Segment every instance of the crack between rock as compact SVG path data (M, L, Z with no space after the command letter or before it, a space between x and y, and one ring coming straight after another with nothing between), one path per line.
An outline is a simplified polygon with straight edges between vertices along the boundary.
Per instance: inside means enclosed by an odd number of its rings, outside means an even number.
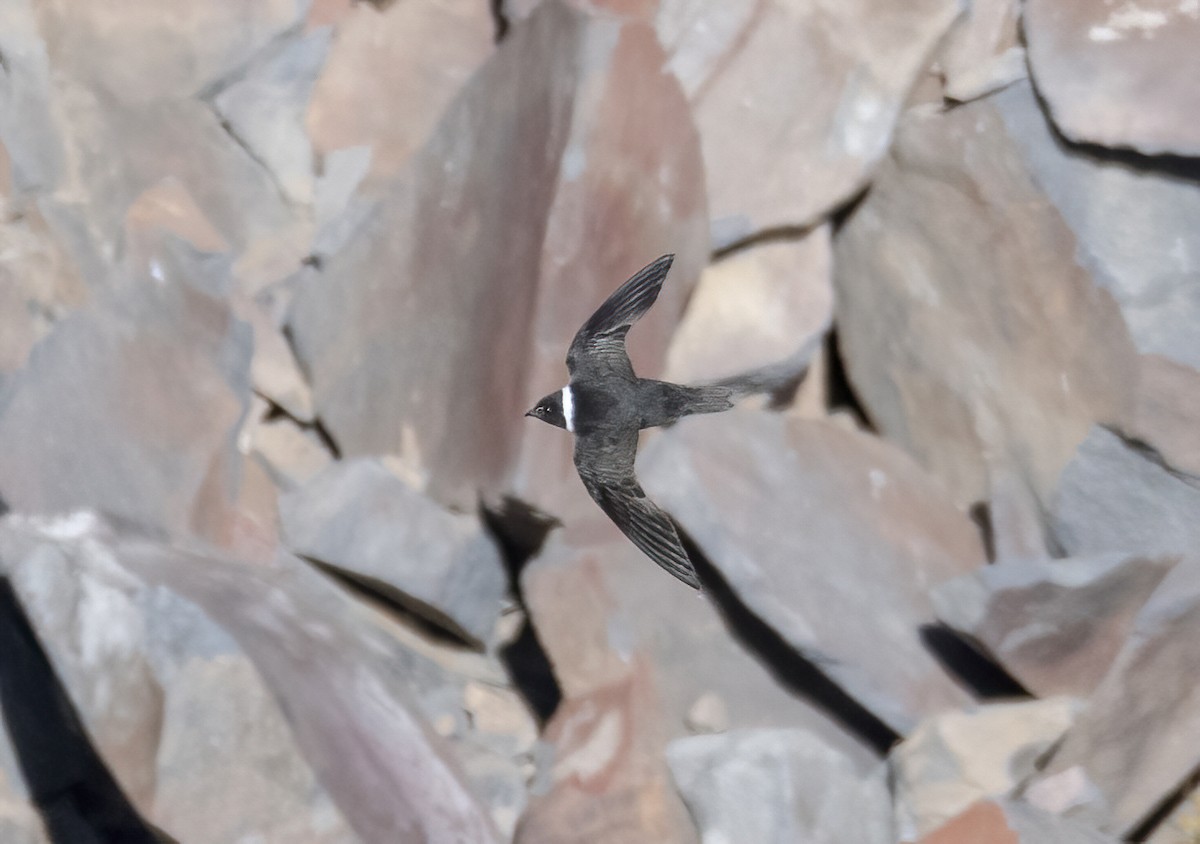
M504 0L488 0L489 7L495 28L494 43L498 44L505 39L511 28L511 22L505 13L503 6Z
M214 103L206 102L218 121L221 128L248 157L257 167L261 169L275 190L282 202L289 208L293 208L297 206L287 194L277 176L272 169L233 128L229 121L222 116Z

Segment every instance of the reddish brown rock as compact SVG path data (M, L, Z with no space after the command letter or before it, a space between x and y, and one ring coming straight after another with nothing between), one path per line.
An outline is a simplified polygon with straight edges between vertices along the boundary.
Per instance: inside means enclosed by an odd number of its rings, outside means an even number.
M1115 840L1083 825L1059 818L1022 802L1013 800L995 801L980 801L936 831L921 839L919 844L1032 844L1116 844Z
M1200 111L1200 91L1190 82L1200 74L1200 58L1194 46L1200 38L1200 7L1190 0L1148 0L1138 3L1093 3L1076 0L1034 0L1024 7L1024 28L1033 75L1058 127L1072 141L1133 148L1148 155L1171 154L1190 156L1200 154L1200 130L1189 116Z
M634 665L627 678L564 703L546 729L545 739L553 747L544 795L535 793L514 837L517 844L584 844L596 841L630 844L652 841L668 844L697 844L700 840L661 760L666 738L656 711L654 684L644 666Z
M1182 560L1162 582L1135 619L1131 633L1111 669L1037 783L1029 791L1029 798L1050 810L1085 813L1115 835L1126 836L1139 825L1200 766L1200 692L1193 681L1195 670L1194 642L1200 634L1200 560L1193 553Z
M922 629L935 621L926 586L976 569L986 562L979 536L966 514L954 506L942 488L900 451L873 437L846 431L835 425L748 411L733 411L717 416L685 420L644 448L639 472L644 486L686 529L743 603L854 698L898 733L904 734L923 717L970 700L922 642Z
M371 164L363 188L375 189L400 172L433 132L444 110L493 51L494 24L488 5L466 0L421 0L386 4L358 3L339 21L330 53L315 88L305 121L317 155L324 156L344 148L366 146L371 150Z
M1068 695L1086 698L1103 679L1123 645L1138 611L1177 561L1176 557L1146 557L1112 553L1064 560L1020 561L993 565L936 587L932 594L939 619L980 646L1027 690L1039 696Z
M477 487L500 489L520 450L529 456L511 486L549 508L567 479L576 487L567 438L525 425L524 409L565 381L564 352L576 328L621 281L663 251L678 251L676 267L656 306L630 338L631 354L643 374L652 376L705 250L703 185L698 150L685 102L674 80L657 72L663 56L648 26L593 18L550 3L514 30L445 115L432 138L393 185L379 208L321 272L300 284L291 323L299 355L312 381L318 411L345 455L396 453L439 499L474 507Z
M29 512L54 513L77 507L101 507L111 514L178 535L193 531L198 512L205 507L233 508L241 481L234 469L240 461L231 436L248 403L249 332L222 303L179 283L161 285L150 282L117 294L107 295L57 323L53 332L36 348L27 366L12 380L8 399L0 413L0 492L14 508ZM207 484L213 474L228 480L229 486Z
M1128 413L1137 365L1134 349L1115 300L1076 259L1076 249L1090 247L1090 236L1081 243L1048 196L1030 158L1061 161L1068 156L1053 146L1028 86L1014 85L991 97L948 111L916 109L904 118L891 157L835 245L836 308L840 344L852 382L877 426L948 484L956 500L966 503L986 497L993 471L1018 478L1044 507L1059 473L1095 420L1118 421Z

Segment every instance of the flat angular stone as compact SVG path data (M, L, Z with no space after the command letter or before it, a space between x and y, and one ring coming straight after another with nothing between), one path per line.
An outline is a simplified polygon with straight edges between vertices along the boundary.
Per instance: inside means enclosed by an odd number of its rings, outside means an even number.
M407 484L376 460L362 458L333 464L298 489L284 495L280 503L284 540L293 551L331 566L408 605L430 619L475 643L490 641L509 581L499 550L476 517L450 513Z
M267 780L277 789L296 789L298 813L311 812L315 831L332 836L334 818L340 815L360 840L495 841L500 840L486 809L468 789L449 752L426 723L427 713L454 695L441 670L393 635L393 627L363 608L298 559L282 552L271 563L248 565L201 546L186 550L117 531L89 513L49 521L10 516L2 533L5 563L19 542L47 542L64 554L107 561L141 597L142 619L117 605L115 617L146 631L147 660L170 698L173 681L180 681L184 701L194 688L195 677L179 671L198 656L208 660L231 653L248 657L264 687L287 713L291 749L320 778L319 788L304 770L275 768ZM255 772L257 752L278 765L280 732L261 725L258 741L248 742L233 780L265 782ZM207 671L242 685L245 671L217 659ZM259 694L230 686L225 692L263 713ZM299 819L252 803L250 807L294 830ZM127 650L139 651L138 640L113 627L106 634ZM230 748L223 739L210 744L211 758L228 765ZM443 699L416 704L411 696L437 687ZM176 802L177 817L195 818L194 811ZM455 710L465 723L460 684ZM453 735L459 729L452 716L444 734ZM242 798L230 795L223 800L232 809ZM202 830L180 840L206 840ZM38 567L26 562L27 577L35 577ZM188 748L174 747L173 761ZM333 805L321 807L326 793Z
M672 844L699 844L699 838L683 804L673 786L663 758L666 737L655 707L654 684L645 665L635 667L624 679L563 703L545 730L544 740L549 744L544 770L534 786L534 794L514 836L516 844L612 842L616 844L639 844L650 841Z
M889 759L895 804L897 836L903 840L919 840L959 815L981 799L1004 797L1036 773L1038 762L1054 747L1071 725L1080 706L1066 697L1047 700L991 704L963 712L948 712L925 721L891 752Z
M1142 355L1134 415L1128 430L1133 437L1155 449L1168 466L1174 470L1200 478L1200 371L1158 355Z
M887 844L893 841L890 816L890 799L882 765L877 774L865 778L843 755L811 733L800 729L750 729L709 736L698 736L674 740L666 750L673 777L699 828L703 842L750 841L768 844L860 842L864 844Z
M668 68L678 76L693 108L704 151L715 249L767 229L810 224L860 190L887 149L903 103L937 43L961 11L955 0L923 0L898 7L885 2L851 6L792 1L664 0L658 6L656 27L669 55Z
M159 100L197 95L236 72L273 39L302 20L307 3L302 0L218 0L198 6L182 0L170 0L144 8L95 0L67 3L48 0L37 2L39 28L44 35L51 62L64 74L87 83L119 102L137 105Z
M397 175L432 134L444 110L494 50L494 25L488 5L468 0L419 0L387 4L358 3L339 21L329 54L316 85L305 122L316 153L322 157L346 148L369 146L372 161L363 189L377 190L389 179Z
M680 254L659 302L630 338L631 355L644 375L652 376L706 249L702 169L686 103L673 78L657 73L664 58L651 29L640 24L590 17L550 3L514 30L449 108L429 141L390 187L378 208L322 269L300 283L290 324L300 360L311 377L318 412L345 455L398 454L438 499L466 508L476 505L478 488L525 491L551 509L567 479L577 488L568 439L534 431L522 414L539 397L565 381L564 352L575 330L617 285L650 260L668 250ZM521 450L526 456L520 469L512 468Z
M1013 800L989 800L978 802L936 831L921 839L919 844L961 844L966 841L975 844L1116 844L1116 839L1102 834L1088 827L1040 810L1024 802Z
M749 727L796 727L819 736L862 774L878 761L863 741L803 696L803 688L788 690L781 677L738 642L714 606L655 567L598 512L568 520L522 573L523 592L533 626L552 663L565 700L544 735L546 746L527 816L522 822L518 841L696 841L696 831L671 781L664 754L668 741L700 731ZM696 719L704 710L720 713L712 717Z
M573 519L549 539L543 551L522 573L522 587L531 620L551 662L565 699L580 699L593 691L627 681L633 671L645 669L649 675L637 681L652 684L655 715L666 740L693 733L692 721L698 705L721 709L720 727L801 727L815 734L866 771L875 757L865 744L827 714L783 685L775 674L738 641L715 606L668 576L630 544L601 513L589 519Z
M1061 560L1025 561L989 566L936 587L931 594L939 619L978 645L1028 691L1038 696L1067 695L1087 697L1103 679L1125 641L1138 611L1177 561L1176 556L1150 557L1112 553Z
M1061 470L1095 421L1116 422L1128 414L1138 362L1117 302L1077 255L1099 247L1099 232L1072 229L1087 213L1117 224L1130 201L1100 208L1081 197L1099 184L1124 178L1055 145L1028 85L1019 84L952 110L914 109L902 121L891 156L835 243L836 320L847 373L876 426L946 483L957 501L967 504L987 497L993 472L1015 477L1044 508ZM1046 180L1065 184L1066 178L1049 173L1051 163L1074 174L1071 190L1047 197ZM1078 212L1066 218L1065 203Z
M1200 8L1189 0L1151 0L1134 4L1099 4L1074 0L1034 0L1024 7L1024 29L1033 75L1055 121L1064 135L1074 141L1117 147L1131 147L1147 155L1171 154L1190 156L1200 155L1200 130L1188 116L1200 111L1200 91L1188 81L1200 75L1200 57L1194 47L1200 38Z
M314 151L305 124L305 113L318 75L325 64L332 33L327 28L286 40L273 49L266 51L230 85L213 97L213 105L228 125L230 132L268 169L284 196L293 203L312 203L314 196Z
M829 423L784 418L773 414L734 410L718 416L685 420L644 447L639 475L646 489L682 524L744 604L855 699L898 733L905 734L922 717L967 703L968 695L951 679L922 641L922 629L934 621L925 585L975 570L985 562L980 538L966 514L954 506L940 486L898 450L871 436L849 432Z
M831 253L828 227L821 227L797 242L768 243L740 251L709 266L702 275L670 347L665 378L680 383L698 383L739 375L751 376L769 389L794 383L809 366L832 319Z
M1027 76L1025 53L1020 36L1020 7L1016 0L974 0L950 30L938 55L938 63L944 79L944 93L947 98L963 102L983 96Z
M233 469L240 461L231 434L248 405L250 337L246 326L232 317L227 305L179 283L166 285L151 282L100 298L55 324L54 331L34 350L26 367L10 381L0 403L0 491L14 509L51 514L77 507L102 507L111 514L178 535L194 531L199 510L205 506L232 508L240 482ZM215 474L229 481L230 487L208 483Z
M83 514L51 522L35 522L12 515L0 524L0 569L8 574L58 675L69 694L99 754L142 815L180 840L217 844L248 834L325 843L358 841L298 749L278 704L231 639L191 604L170 591L153 589L125 570L92 528L96 523Z
M1053 503L1051 517L1055 538L1071 554L1110 552L1178 554L1194 552L1200 545L1200 521L1195 516L1200 510L1200 480L1175 474L1110 430L1098 427L1092 430L1062 474Z
M1193 680L1195 660L1193 643L1200 634L1200 558L1191 552L1167 575L1136 618L1131 632L1112 667L1037 783L1028 790L1029 799L1053 811L1079 813L1114 835L1127 836L1191 776L1200 763L1200 694ZM1063 787L1075 781L1072 798Z
M282 490L290 490L305 483L327 467L334 458L325 445L315 434L298 426L290 419L281 418L252 425L249 433L251 454L262 463L276 485Z

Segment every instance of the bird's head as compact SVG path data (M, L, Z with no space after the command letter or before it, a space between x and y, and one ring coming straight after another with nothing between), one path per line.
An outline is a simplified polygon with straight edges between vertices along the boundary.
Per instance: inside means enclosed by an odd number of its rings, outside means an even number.
M544 397L530 410L524 415L536 418L554 426L566 429L567 423L563 407L561 390Z

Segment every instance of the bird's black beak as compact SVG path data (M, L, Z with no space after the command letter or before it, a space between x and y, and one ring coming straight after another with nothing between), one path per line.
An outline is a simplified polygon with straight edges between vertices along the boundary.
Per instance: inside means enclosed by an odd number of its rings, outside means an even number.
M524 414L526 417L530 417L535 416L535 412L536 408L528 411Z

